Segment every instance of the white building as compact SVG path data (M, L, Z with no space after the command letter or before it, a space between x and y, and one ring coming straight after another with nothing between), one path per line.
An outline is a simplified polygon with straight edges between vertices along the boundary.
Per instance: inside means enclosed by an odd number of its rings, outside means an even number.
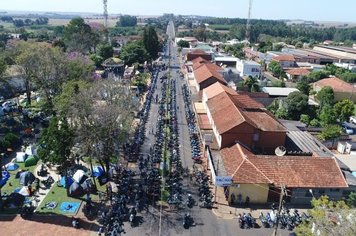
M239 71L239 75L242 77L246 76L259 77L261 73L261 65L258 63L254 61L238 60L237 59L236 66L237 71Z

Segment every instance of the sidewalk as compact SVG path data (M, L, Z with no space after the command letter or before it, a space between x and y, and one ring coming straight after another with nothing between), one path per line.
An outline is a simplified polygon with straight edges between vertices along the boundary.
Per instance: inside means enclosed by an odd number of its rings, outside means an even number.
M228 202L226 201L225 196L223 190L223 188L219 187L217 187L216 196L216 202L213 207L212 212L219 218L231 220L233 219L237 219L238 214L249 213L256 219L258 219L261 212L265 215L269 212L271 212L271 208L269 206L265 205L266 206L260 205L254 205L251 207L239 207L229 206ZM297 208L291 207L291 209L297 209L300 213L303 212L307 212L308 208ZM216 187L212 186L212 193L215 194L215 188Z

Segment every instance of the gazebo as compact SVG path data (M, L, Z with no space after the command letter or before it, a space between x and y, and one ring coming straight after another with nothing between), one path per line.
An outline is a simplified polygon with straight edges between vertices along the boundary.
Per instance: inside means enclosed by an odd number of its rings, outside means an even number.
M124 61L119 58L115 57L113 57L106 59L102 64L103 68L104 67L106 74L106 75L111 72L115 74L116 75L122 75L124 71Z

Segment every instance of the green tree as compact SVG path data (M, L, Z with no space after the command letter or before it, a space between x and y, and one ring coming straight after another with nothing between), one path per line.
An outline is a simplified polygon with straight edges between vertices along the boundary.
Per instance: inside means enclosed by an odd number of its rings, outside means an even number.
M302 93L309 96L309 95L311 88L309 81L310 80L306 77L304 77L298 82L297 83L297 89Z
M189 48L190 46L189 42L184 40L181 40L177 42L177 45L182 48Z
M249 92L258 92L260 91L259 82L258 84L258 79L255 77L249 76L244 82L244 86L246 86L248 88Z
M92 54L91 53L90 58L94 63L96 67L101 67L102 63L104 62L104 58L103 58L100 56L96 54Z
M320 139L324 141L328 140L332 140L340 136L342 132L342 130L340 126L338 125L329 125L325 126L319 136Z
M327 104L322 107L321 108L318 116L321 124L324 126L331 125L331 124L335 124L337 120L337 115L334 109L331 105Z
M97 49L97 52L98 56L102 57L103 59L104 60L105 60L112 57L114 52L113 47L111 45L107 44L100 44Z
M155 59L157 57L158 53L160 50L160 44L158 38L158 36L154 27L155 26L150 25L146 27L145 28L143 34L143 43L145 48L149 55L150 55L151 59Z
M297 235L305 236L322 235L320 236L333 235L337 236L350 235L355 235L356 231L356 227L354 223L355 217L353 211L349 209L349 208L344 201L332 201L326 196L322 196L318 199L314 199L311 201L312 209L308 210L308 214L312 217L310 221L306 221L296 227L295 231Z
M149 55L146 50L142 42L140 41L131 41L133 42L129 42L123 46L120 54L120 58L122 58L125 62L126 64L131 65L134 63L143 63L149 59Z
M85 22L83 18L73 18L65 28L64 31L64 36L63 38L68 50L71 51L77 51L81 52L86 53L92 50L96 46L99 41L99 36L96 34L92 32L91 27L87 24Z
M334 109L337 116L337 119L341 122L348 121L351 115L352 116L354 113L355 109L354 104L351 100L347 99L345 99L338 102L334 105Z
M326 105L333 105L334 101L334 93L332 88L328 86L325 87L324 87L317 93L316 97L319 102L321 108L322 107Z
M268 66L269 71L272 72L273 75L279 77L277 78L282 78L284 75L285 74L283 69L277 61L271 61Z
M67 169L73 161L69 159L74 140L74 132L70 127L66 119L62 119L54 116L50 122L49 127L44 130L41 137L38 151L38 155L43 162L48 162L54 165L59 165L59 170L65 173L65 177L67 177ZM70 185L66 184L67 190L67 196L69 192L69 186Z
M0 80L2 79L6 71L7 67L7 65L5 61L4 57L0 56Z
M285 101L286 105L287 115L288 119L297 120L299 120L301 115L307 113L308 109L308 96L297 91L296 91L289 94Z
M207 34L206 32L205 25L202 25L198 26L195 30L194 28L193 35L196 38L200 41L201 41L205 42L207 38Z
M134 16L126 15L122 15L117 23L117 26L126 27L132 27L137 25L137 18Z
M348 197L346 201L348 206L351 207L356 207L356 192L351 192Z
M311 119L310 121L310 116L306 114L302 114L300 117L300 121L304 123L308 126L309 126Z
M316 82L320 80L328 77L329 75L326 71L322 70L323 71L313 71L307 76L309 80L311 83Z
M65 82L62 86L61 93L57 96L54 99L54 105L56 112L64 117L66 117L71 107L75 105L78 101L75 101L75 99L76 95L90 88L90 83L86 81L82 80L71 80L67 82Z

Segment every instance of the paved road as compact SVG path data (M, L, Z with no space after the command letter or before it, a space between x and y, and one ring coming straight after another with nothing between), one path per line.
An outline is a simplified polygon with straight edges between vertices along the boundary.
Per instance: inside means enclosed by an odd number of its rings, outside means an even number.
M197 205L191 209L185 209L175 212L164 210L162 213L161 236L168 236L179 235L186 236L191 235L218 236L241 235L254 236L258 235L265 236L272 234L272 230L268 229L240 230L236 220L224 220L216 217L211 210L199 208ZM183 167L192 167L193 163L191 156L191 151L188 128L184 111L184 104L181 87L186 81L179 77L180 66L177 55L177 48L174 48L173 42L169 39L169 47L171 47L171 66L170 70L172 77L170 78L176 81L177 97L177 105L179 108L177 112L179 128L180 146L180 151ZM159 235L159 208L150 207L148 213L142 213L143 221L140 226L132 228L129 224L125 223L126 235ZM147 152L149 148L154 142L154 138L149 132L150 128L156 126L156 121L158 106L152 102L149 120L147 123L146 139L143 148L143 152ZM186 178L183 182L183 192L190 193L197 199L197 187ZM183 217L186 212L190 213L197 225L188 229L183 229ZM174 37L174 27L172 21L167 28L167 32L171 39ZM161 85L159 79L155 93L161 95ZM163 61L168 64L168 57ZM285 230L282 235L289 235Z

